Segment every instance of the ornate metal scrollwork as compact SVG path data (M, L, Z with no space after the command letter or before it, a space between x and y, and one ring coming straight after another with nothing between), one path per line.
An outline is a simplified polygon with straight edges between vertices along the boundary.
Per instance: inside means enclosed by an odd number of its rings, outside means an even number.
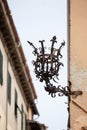
M57 92L59 96L63 96L63 95L67 96L72 95L77 95L81 94L81 92L77 93L77 91L73 91L73 92L70 91L70 87L69 86L71 85L69 81L69 85L65 87L63 87L60 85L57 86L57 88L54 84L53 86L53 82L56 82L56 84L59 79L58 76L59 76L59 72L60 66L64 66L62 62L61 63L61 59L63 56L61 53L62 46L63 48L65 45L65 41L64 41L61 43L59 48L58 49L54 48L54 44L57 43L56 39L57 39L55 35L50 41L52 42L51 49L50 48L50 53L45 53L45 48L43 42L44 44L45 40L39 41L41 43L41 47L40 50L35 47L34 44L28 41L26 42L30 43L28 44L32 46L34 50L33 53L36 57L36 60L33 60L34 70L34 71L36 75L36 76L40 81L41 82L45 81L46 86L44 86L45 90L53 97L57 96L56 95Z

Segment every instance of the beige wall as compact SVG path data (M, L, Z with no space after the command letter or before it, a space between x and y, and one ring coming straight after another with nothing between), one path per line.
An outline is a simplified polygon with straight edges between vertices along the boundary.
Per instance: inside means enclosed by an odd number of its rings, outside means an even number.
M87 58L87 0L70 0L70 79L72 83L72 90L81 90L83 91L83 95L78 96L77 98L71 97L70 110L70 122L72 130L80 130L83 125L80 120L82 119L82 121L84 117L87 116L87 101L86 103L87 97L87 60L86 62ZM87 126L87 123L83 124ZM81 124L81 126L79 125ZM80 121L80 124L79 123Z
M10 63L8 59L8 68L7 65L7 56L3 46L2 43L1 38L0 41L0 50L2 51L3 57L3 79L4 77L3 81L3 85L1 86L0 84L0 130L6 130L5 126L6 128L6 98L7 82L7 67L8 69L8 70L11 76L12 81L11 90L11 105L9 105L8 101L7 104L7 124L8 130L21 130L21 115L19 111L18 112L18 117L16 120L14 112L15 96L15 89L17 90L18 96L18 105L21 110L21 104L22 104L24 108L24 111L27 115L27 106L24 98L23 97L22 92L20 88L21 87L19 87L14 74Z
M4 55L3 66L3 74L5 74L3 81L3 85L1 86L0 84L0 128L2 128L2 130L5 130L6 118L6 86L7 82L6 84L7 79L6 81L7 77L5 73L7 73L7 65L6 67L7 62L6 59L7 61L6 56L6 55L2 45L1 38L0 40L0 50L2 50L2 54Z

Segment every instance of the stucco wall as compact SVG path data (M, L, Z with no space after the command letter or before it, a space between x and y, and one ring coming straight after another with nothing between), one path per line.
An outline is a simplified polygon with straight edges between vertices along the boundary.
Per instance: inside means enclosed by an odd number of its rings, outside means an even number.
M18 105L21 110L21 105L23 105L24 111L27 115L27 106L22 94L23 94L20 88L21 87L19 87L14 74L13 71L13 70L8 58L7 59L7 55L3 46L1 38L0 39L0 49L2 53L3 57L3 83L2 87L0 84L0 130L6 130L6 112L7 114L7 126L8 130L21 130L21 115L19 111L18 112L17 117L16 119L14 110L15 102L15 88L18 94ZM7 68L11 76L12 81L11 88L11 104L10 106L7 100L7 106L6 108L6 103L7 97L6 99L7 83ZM7 64L8 61L8 66Z
M80 116L87 116L87 101L86 103L87 97L87 60L86 62L87 56L87 0L70 0L70 33L70 79L72 83L72 90L81 90L83 91L83 95L81 95L76 98L71 97L70 110L70 122L72 130L79 130L80 130L82 126L79 128L76 124L76 129L75 128L76 119L77 121L79 117L80 119ZM86 123L85 125L87 125Z

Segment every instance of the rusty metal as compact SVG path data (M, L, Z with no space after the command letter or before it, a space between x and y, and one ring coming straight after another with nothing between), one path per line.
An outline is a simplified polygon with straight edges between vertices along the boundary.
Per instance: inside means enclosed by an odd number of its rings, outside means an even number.
M63 87L60 85L57 86L57 87L52 83L56 82L58 84L57 80L58 81L59 80L58 76L59 78L59 72L61 65L62 67L64 66L62 62L61 63L61 59L63 56L61 53L62 46L63 48L65 45L65 41L64 41L61 43L59 48L58 49L54 48L55 43L57 43L56 39L57 39L55 35L50 41L52 42L51 48L50 49L50 53L46 53L45 50L44 44L45 40L39 41L41 44L41 46L38 50L34 45L34 44L28 41L26 42L30 43L28 44L32 46L34 50L33 53L36 57L36 60L33 60L34 70L34 71L36 75L36 76L40 81L41 82L45 81L45 85L47 86L44 86L45 89L49 94L50 95L53 97L56 97L56 93L58 93L59 96L63 96L63 95L67 96L72 95L79 95L83 93L79 91L80 92L75 91L71 92L70 87L70 86L71 85L69 81L69 85L64 87Z

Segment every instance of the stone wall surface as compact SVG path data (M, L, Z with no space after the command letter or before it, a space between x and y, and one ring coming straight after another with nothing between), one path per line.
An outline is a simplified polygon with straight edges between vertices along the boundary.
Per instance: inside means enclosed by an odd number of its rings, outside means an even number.
M86 62L87 56L87 0L70 0L70 34L70 81L72 82L72 86L71 89L74 90L80 90L84 93L75 98L76 97L71 96L70 109L70 119L71 129L74 130L82 130L84 126L87 126L87 118L86 120L87 112L87 78L87 60Z

